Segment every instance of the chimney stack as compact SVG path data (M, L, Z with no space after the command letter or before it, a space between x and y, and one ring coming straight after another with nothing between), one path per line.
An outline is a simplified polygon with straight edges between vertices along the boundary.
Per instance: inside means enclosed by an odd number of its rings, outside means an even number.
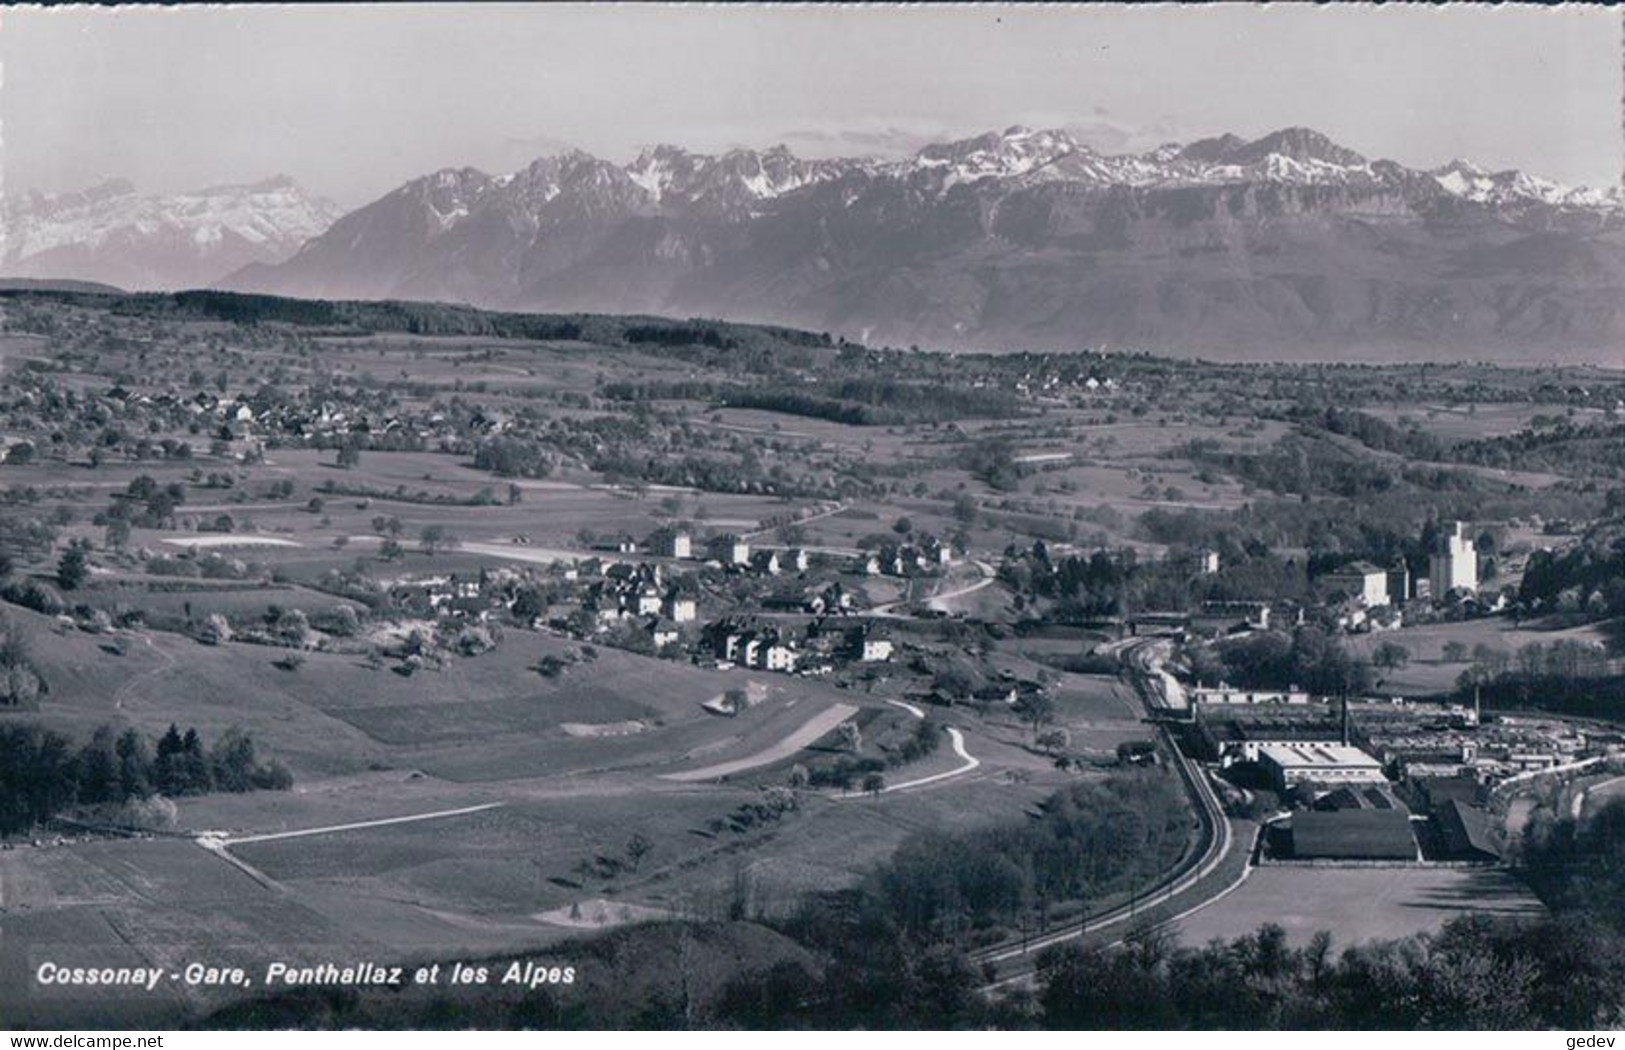
M1348 694L1344 693L1341 699L1341 744L1346 747L1350 745L1350 715Z

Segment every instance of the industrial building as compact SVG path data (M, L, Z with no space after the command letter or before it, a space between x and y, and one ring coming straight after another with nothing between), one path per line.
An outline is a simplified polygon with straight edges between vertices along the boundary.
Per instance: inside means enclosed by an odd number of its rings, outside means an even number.
M1302 705L1310 703L1310 696L1307 691L1295 688L1283 690L1266 690L1240 689L1221 683L1217 686L1196 686L1188 690L1190 702L1197 703L1251 705L1264 704L1281 704Z
M1378 760L1356 747L1326 743L1284 743L1266 745L1260 748L1259 760L1278 790L1285 792L1302 783L1333 784L1356 783L1386 783L1382 767Z
M1417 861L1422 858L1411 828L1410 816L1404 809L1341 809L1329 811L1309 810L1294 813L1288 834L1287 855L1298 860L1354 861Z
M1452 797L1433 809L1432 820L1443 859L1484 862L1498 862L1501 858L1501 847L1495 832L1492 817L1484 808L1468 805Z
M1472 541L1467 535L1464 522L1452 522L1451 528L1440 536L1434 549L1430 554L1429 567L1430 592L1435 599L1441 601L1452 591L1460 589L1476 590L1478 583L1477 551Z

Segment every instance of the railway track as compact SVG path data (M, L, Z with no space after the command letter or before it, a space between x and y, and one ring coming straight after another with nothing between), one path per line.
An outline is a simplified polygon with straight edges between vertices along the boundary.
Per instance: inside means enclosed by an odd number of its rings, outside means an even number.
M1038 954L1047 948L1115 926L1130 923L1144 911L1177 899L1192 909L1228 891L1229 887L1216 887L1211 895L1185 897L1221 864L1235 844L1232 827L1203 771L1179 750L1166 727L1158 727L1166 748L1195 804L1201 831L1200 843L1181 863L1133 901L1038 934L972 951L968 956L973 965L994 967L996 976L983 990L991 990L1025 981L1033 972ZM1134 677L1136 690L1152 714L1162 707L1155 700L1157 683L1146 679L1151 673L1130 649L1124 651L1124 665Z

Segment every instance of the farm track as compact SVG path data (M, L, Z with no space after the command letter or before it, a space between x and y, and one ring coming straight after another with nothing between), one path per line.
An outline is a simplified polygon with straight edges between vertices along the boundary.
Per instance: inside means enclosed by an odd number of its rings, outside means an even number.
M786 524L799 526L836 515L847 509L848 504L844 502L838 502L808 516L791 521ZM760 528L750 532L743 533L741 538L750 539L769 533L774 530L777 526L766 528Z
M133 688L143 681L156 677L173 669L177 663L176 659L165 650L155 645L148 634L139 635L142 644L163 661L162 665L151 669L126 680L114 695L114 710L121 709L125 698Z

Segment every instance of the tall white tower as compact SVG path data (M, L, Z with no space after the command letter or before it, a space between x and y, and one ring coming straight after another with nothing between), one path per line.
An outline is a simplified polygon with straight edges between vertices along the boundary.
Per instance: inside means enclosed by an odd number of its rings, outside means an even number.
M1450 591L1463 588L1471 590L1476 589L1478 582L1476 550L1472 541L1467 537L1464 522L1452 522L1450 530L1440 536L1437 546L1430 556L1429 575L1431 593L1435 600L1442 600Z

